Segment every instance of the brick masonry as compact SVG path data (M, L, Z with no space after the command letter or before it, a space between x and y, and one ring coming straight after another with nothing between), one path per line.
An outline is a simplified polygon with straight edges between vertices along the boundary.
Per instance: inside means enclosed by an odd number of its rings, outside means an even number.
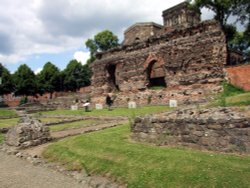
M225 68L225 70L227 77L228 81L232 84L236 86L245 90L246 91L250 91L250 65L241 65L241 66Z

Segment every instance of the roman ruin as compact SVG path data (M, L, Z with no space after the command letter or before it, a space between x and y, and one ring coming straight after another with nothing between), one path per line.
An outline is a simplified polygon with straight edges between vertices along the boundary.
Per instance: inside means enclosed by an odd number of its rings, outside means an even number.
M200 13L190 8L187 2L184 2L164 11L162 13L164 25L149 22L143 23L137 23L128 28L124 33L124 40L122 45L104 52L100 52L96 54L97 59L91 66L93 74L92 79L92 89L91 98L93 103L104 103L106 94L111 93L116 96L115 105L120 106L125 106L130 101L135 101L138 105L155 104L168 104L170 99L175 99L182 103L199 102L206 100L209 95L221 91L220 83L224 78L223 68L226 63L227 51L225 37L218 23L213 20L201 22L200 17Z

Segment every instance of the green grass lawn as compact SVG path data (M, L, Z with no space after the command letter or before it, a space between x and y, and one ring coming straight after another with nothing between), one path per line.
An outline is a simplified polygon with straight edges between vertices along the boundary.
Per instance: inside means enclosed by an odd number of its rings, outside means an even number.
M0 108L0 117L13 117L17 116L16 112L14 110L4 109Z
M38 116L38 118L41 122L46 124L47 123L53 123L58 122L62 120L62 118L56 118L50 117L46 118L48 117L44 118L39 118Z
M43 115L77 115L96 116L123 116L132 117L138 115L143 115L151 113L162 112L170 109L166 106L145 106L147 107L142 107L134 109L122 108L116 108L111 111L106 110L108 109L97 110L93 110L90 112L86 112L83 110L75 110L77 111L69 110L59 110L44 112L40 113Z
M159 188L164 187L237 187L243 188L250 187L250 156L240 156L211 153L188 149L180 148L157 147L145 144L135 143L129 141L130 130L128 125L122 126L88 134L67 138L49 146L42 156L52 161L60 162L65 165L70 169L80 170L82 167L86 168L87 172L91 174L99 174L114 178L119 182L125 183L130 187L142 188L153 187Z
M250 105L250 92L247 92L230 84L224 83L223 86L223 92L216 97L217 98L205 107L211 107L224 106L222 107L231 106L245 106Z
M94 120L85 120L83 121L77 121L75 122L62 124L50 126L49 127L51 131L60 131L68 129L72 129L76 128L85 127L98 123L98 121Z
M0 133L0 145L4 140L4 135Z
M0 119L0 128L3 128L12 126L16 125L19 120L19 118L14 118L10 119Z
M250 105L250 92L247 93L239 94L238 95L226 97L226 105L229 106L239 106Z

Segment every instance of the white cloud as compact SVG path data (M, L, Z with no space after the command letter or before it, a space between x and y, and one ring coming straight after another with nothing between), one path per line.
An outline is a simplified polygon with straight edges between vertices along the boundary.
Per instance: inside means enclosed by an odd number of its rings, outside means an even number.
M34 72L36 75L40 73L42 70L42 68L37 68Z
M145 1L137 0L94 0L90 1L84 0L23 0L6 1L1 2L0 11L0 37L1 41L0 48L0 62L7 63L19 63L24 60L33 55L39 55L45 53L61 53L66 51L78 49L84 47L84 42L87 38L91 38L96 33L105 29L112 30L122 41L124 29L137 22L143 22L152 21L162 24L162 11L170 7L183 1L184 0L143 0ZM83 52L79 55L82 60L88 56Z
M90 53L88 52L76 51L73 56L75 60L76 59L79 63L80 61L83 65L86 64L86 63L90 56Z

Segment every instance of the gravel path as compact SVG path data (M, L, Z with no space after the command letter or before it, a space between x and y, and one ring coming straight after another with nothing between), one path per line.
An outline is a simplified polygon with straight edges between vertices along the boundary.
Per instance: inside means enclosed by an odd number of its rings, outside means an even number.
M74 179L60 173L51 169L33 165L27 161L23 160L11 155L7 155L6 153L0 152L0 187L3 188L79 188L84 186L79 183Z

